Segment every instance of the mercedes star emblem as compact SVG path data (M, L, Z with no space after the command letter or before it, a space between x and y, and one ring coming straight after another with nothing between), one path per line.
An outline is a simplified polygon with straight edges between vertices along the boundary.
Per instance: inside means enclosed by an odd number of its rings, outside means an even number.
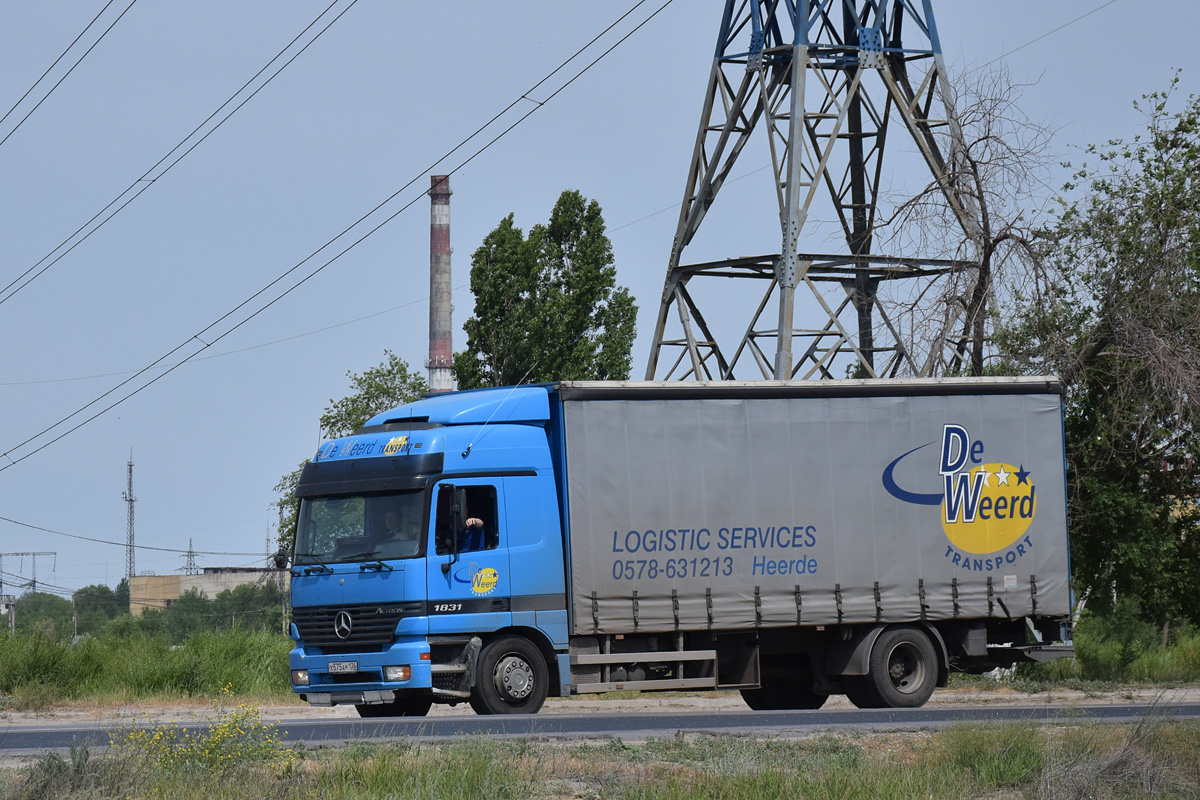
M352 629L352 618L348 611L339 611L335 617L333 626L335 633L339 639L346 639L351 635Z

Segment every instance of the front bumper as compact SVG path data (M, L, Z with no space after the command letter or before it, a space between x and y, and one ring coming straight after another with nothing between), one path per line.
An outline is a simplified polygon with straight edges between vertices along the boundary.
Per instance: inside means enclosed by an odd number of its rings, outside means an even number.
M370 704L390 702L395 699L397 691L412 690L429 690L432 686L429 643L423 638L400 638L383 652L325 654L313 647L311 651L302 645L292 650L289 655L290 670L307 670L310 683L306 685L292 684L292 689L311 705L324 706L343 704ZM406 665L410 667L410 678L405 681L386 681L383 674L384 666ZM329 662L357 661L357 671L352 673L329 673Z

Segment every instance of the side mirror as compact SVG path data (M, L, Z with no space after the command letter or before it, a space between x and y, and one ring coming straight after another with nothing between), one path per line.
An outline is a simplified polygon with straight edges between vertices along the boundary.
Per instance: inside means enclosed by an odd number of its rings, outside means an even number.
M452 566L458 561L458 533L462 526L463 514L463 509L466 499L466 491L451 484L442 484L440 491L449 493L449 517L447 524L448 530L435 530L437 541L447 543L450 559L440 565L443 573L448 575Z
M463 530L465 526L463 509L466 505L466 489L454 488L453 490L451 510L451 519L452 535L454 543L453 552L457 553L458 548L457 543L457 539L459 532Z
M276 568L280 570L287 568L289 559L287 551L281 548L281 549L273 555L273 562Z

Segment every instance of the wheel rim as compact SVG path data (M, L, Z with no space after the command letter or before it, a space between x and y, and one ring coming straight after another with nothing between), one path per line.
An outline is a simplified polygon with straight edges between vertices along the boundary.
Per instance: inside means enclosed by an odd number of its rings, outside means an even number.
M896 691L905 694L912 694L920 691L924 684L927 669L923 655L913 643L901 642L895 646L889 654L887 664L888 677Z
M497 663L494 675L494 683L498 692L502 698L508 702L518 702L528 697L534 689L534 672L530 664L523 658L515 654L510 654L501 658Z

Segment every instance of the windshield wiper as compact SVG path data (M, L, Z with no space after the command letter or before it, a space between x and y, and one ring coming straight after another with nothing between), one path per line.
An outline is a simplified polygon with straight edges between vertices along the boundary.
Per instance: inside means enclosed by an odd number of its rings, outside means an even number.
M373 570L380 572L385 569L388 571L394 571L394 567L373 556L376 551L373 550L349 556L346 559L368 558L372 563L364 563L359 566L360 571Z
M317 562L314 566L306 567L302 570L304 576L308 576L314 573L318 574L327 573L333 573L332 568L322 563ZM293 574L299 574L300 572L299 565L294 565L295 568Z

